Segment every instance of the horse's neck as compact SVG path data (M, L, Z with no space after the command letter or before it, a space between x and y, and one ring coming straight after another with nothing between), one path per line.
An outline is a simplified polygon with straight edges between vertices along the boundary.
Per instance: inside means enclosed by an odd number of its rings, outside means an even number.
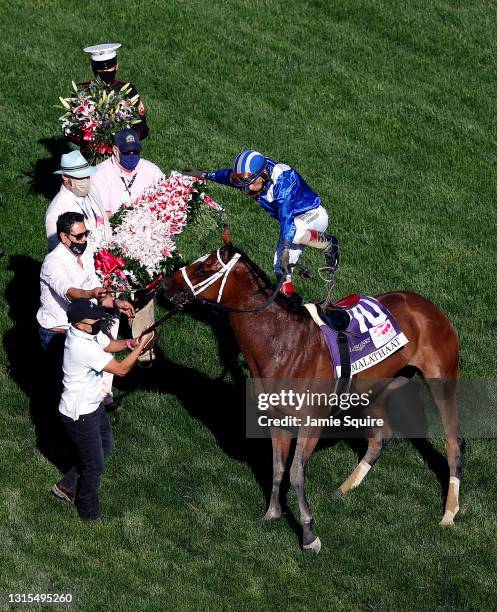
M253 377L282 377L289 360L295 352L299 344L299 338L303 338L307 335L304 329L308 327L308 321L300 319L275 302L258 313L244 314L230 314L230 320L235 337Z

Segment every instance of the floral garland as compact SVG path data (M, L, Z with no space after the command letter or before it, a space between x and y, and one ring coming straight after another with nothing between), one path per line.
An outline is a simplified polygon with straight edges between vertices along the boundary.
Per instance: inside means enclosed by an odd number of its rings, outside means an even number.
M108 89L101 79L98 78L85 87L79 86L72 81L74 93L71 97L64 98L59 97L62 106L67 112L59 118L64 135L73 142L84 147L86 156L90 164L94 164L105 159L111 154L114 134L122 129L130 127L141 122L136 106L140 96L127 97L131 91L130 83L126 84L117 91Z
M148 188L137 198L128 205L123 205L110 221L114 231L112 241L97 252L95 259L95 267L106 289L115 292L129 292L146 287L155 281L159 275L170 273L178 263L181 257L176 248L176 239L188 225L201 230L201 225L205 225L205 214L214 219L214 225L219 228L222 224L223 208L205 194L206 183L196 178L185 176L174 170L169 177Z

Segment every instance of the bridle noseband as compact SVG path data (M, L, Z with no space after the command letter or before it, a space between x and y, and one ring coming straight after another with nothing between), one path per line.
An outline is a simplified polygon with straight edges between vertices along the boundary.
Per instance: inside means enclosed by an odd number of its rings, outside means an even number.
M219 290L216 303L219 304L221 300L224 289L228 276L238 262L241 256L240 252L235 253L228 263L224 263L220 255L220 248L218 248L216 253L218 261L221 265L221 269L214 273L208 278L194 285L190 280L186 271L186 266L182 267L180 270L185 281L195 298L198 295L221 278L222 280Z

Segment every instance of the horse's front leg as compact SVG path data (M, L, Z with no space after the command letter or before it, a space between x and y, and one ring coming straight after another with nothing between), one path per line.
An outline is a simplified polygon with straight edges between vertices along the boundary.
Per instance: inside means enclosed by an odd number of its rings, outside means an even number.
M303 546L304 550L311 550L317 553L321 550L321 541L313 531L313 517L305 495L305 467L320 437L320 429L312 429L301 428L299 432L295 453L290 472L290 481L297 495L300 514L300 521L303 531Z
M269 506L266 513L262 519L264 521L269 521L281 518L280 486L284 475L289 453L292 437L291 433L285 430L273 427L271 431L273 455L273 480L271 496Z

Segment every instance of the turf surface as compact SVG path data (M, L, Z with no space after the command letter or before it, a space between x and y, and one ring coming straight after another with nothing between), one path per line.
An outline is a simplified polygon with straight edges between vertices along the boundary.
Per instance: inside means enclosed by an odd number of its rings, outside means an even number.
M227 165L241 148L252 146L297 168L322 198L343 248L337 293L377 293L394 289L418 290L445 310L460 334L462 376L491 378L495 374L494 339L497 241L494 196L497 151L495 139L496 5L490 2L308 1L143 2L116 1L75 3L41 0L0 5L1 87L0 246L7 254L0 262L2 351L0 365L0 592L73 592L79 609L231 609L235 610L494 609L497 560L495 441L468 440L461 494L461 511L452 530L438 528L443 503L440 482L409 441L394 441L360 488L342 501L330 496L354 466L357 457L344 441L316 453L308 468L308 494L324 549L318 557L302 553L292 514L296 512L295 496L289 492L290 518L265 527L253 522L264 512L270 474L270 450L265 442L245 441L243 380L246 370L222 321L202 315L174 319L162 332L159 361L150 372L137 371L117 386L126 410L114 424L116 447L102 481L102 499L114 523L83 527L73 511L47 494L59 472L36 445L47 407L36 383L40 357L36 345L37 276L46 250L42 217L57 184L51 175L65 146L58 129L56 98L69 92L70 81L89 77L89 63L80 48L97 42L122 41L120 78L134 80L147 106L151 131L143 153L167 172L189 164L208 169ZM262 210L230 189L212 186L212 195L226 206L235 241L269 272L278 229ZM297 281L305 297L321 295L321 285L316 281ZM181 244L186 257L198 256L200 247L185 238ZM305 262L316 267L318 255L305 253ZM214 235L202 250L214 248L221 241ZM433 440L434 448L443 453L443 441Z

